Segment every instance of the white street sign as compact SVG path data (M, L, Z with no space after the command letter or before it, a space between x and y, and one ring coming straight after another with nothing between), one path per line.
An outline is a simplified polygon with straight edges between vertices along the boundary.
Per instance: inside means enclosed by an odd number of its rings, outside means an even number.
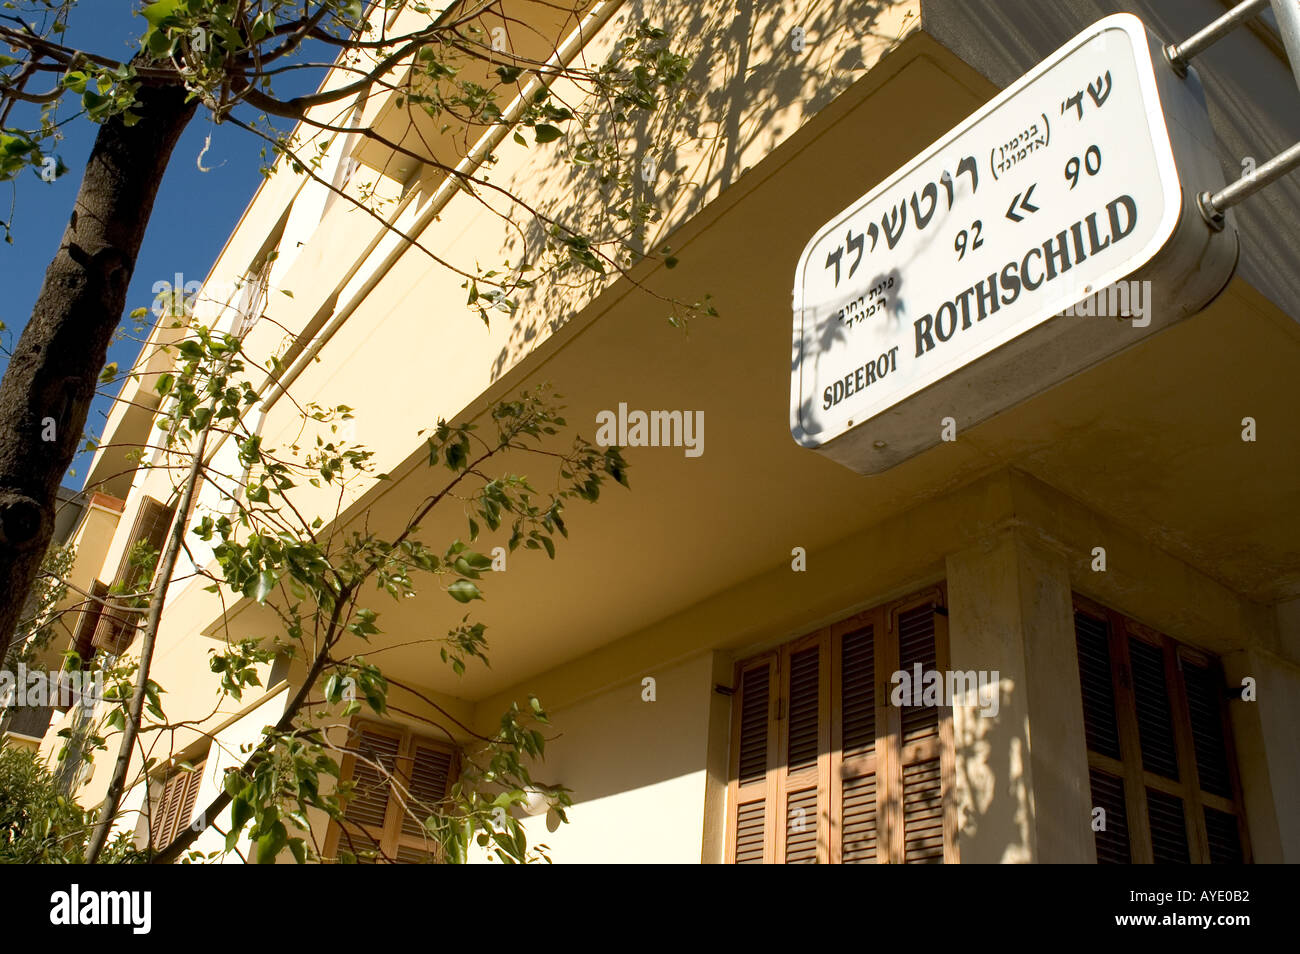
M794 291L794 364L791 387L791 429L796 439L862 472L877 472L940 442L943 418L968 427L1062 380L1204 305L1225 283L1235 262L1235 231L1217 235L1187 209L1198 190L1223 182L1209 146L1213 138L1195 77L1180 81L1159 57L1159 45L1135 16L1123 14L1106 18L1085 31L821 229L807 245L798 263ZM1143 300L1141 284L1095 295L1158 257L1178 231L1190 248L1163 257L1172 267L1151 274ZM1099 296L1101 309L1121 308L1127 322L1060 314L1083 299L1093 312ZM1185 195L1179 174L1196 176ZM1191 255L1198 280L1186 280Z

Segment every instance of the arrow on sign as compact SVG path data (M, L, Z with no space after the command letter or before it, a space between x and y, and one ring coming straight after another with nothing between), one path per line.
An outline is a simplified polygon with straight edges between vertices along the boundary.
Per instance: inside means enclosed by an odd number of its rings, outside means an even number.
M1037 183L1033 183L1022 196L1018 192L1014 197L1005 216L1013 222L1021 222L1025 216L1018 211L1017 207L1027 213L1032 213L1038 211L1039 207L1030 203L1030 198Z

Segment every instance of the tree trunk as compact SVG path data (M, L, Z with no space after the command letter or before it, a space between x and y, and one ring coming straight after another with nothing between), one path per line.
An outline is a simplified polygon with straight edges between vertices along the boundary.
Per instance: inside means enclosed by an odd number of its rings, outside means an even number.
M197 108L180 85L144 87L139 91L138 122L128 128L118 116L106 121L98 131L67 229L46 275L29 324L25 327L0 384L0 659L8 648L25 599L52 536L56 491L77 450L106 352L125 307L127 291L161 180L176 142Z

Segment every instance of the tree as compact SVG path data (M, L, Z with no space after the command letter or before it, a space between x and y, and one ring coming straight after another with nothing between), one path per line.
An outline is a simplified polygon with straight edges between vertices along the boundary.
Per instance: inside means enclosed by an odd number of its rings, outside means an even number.
M244 372L265 371L244 354L239 338L197 325L175 347L180 363L156 385L165 402L159 416L159 455L149 466L184 475L173 488L177 514L161 553L139 552L136 559L156 572L156 584L146 591L118 594L105 609L140 627L141 653L109 666L107 727L121 732L108 792L85 852L87 862L101 860L125 788L148 778L161 761L140 744L145 733L159 739L179 727L163 713L163 689L148 676L159 622L180 556L193 536L210 545L215 560L190 559L212 590L268 605L281 623L278 633L232 639L210 661L222 689L217 706L259 684L258 667L278 655L300 660L306 669L282 715L242 766L227 773L221 795L199 812L199 822L147 853L157 862L177 861L228 805L232 809L225 850L233 850L245 828L261 862L273 861L286 848L301 862L324 855L307 815L310 811L340 821L350 785L332 787L345 747L331 731L364 708L384 715L390 678L357 649L380 631L381 615L371 601L380 594L399 600L416 594L421 581L435 581L459 605L486 598L479 582L493 559L471 548L481 532L504 533L506 546L556 555L555 535L567 536L564 507L575 500L596 501L607 478L626 485L626 467L618 448L599 449L579 437L559 448L566 423L547 394L529 393L493 406L486 435L472 421L454 426L440 419L427 433L428 468L449 475L391 534L372 526L369 511L342 519L348 482L371 477L371 451L339 438L339 425L350 417L348 406L302 406L303 437L294 447L269 448L246 421L263 400ZM546 712L535 698L527 711L513 705L492 736L475 733L442 710L430 722L447 734L472 737L460 778L446 799L433 805L406 800L402 780L380 762L371 766L398 792L440 858L463 861L475 842L504 861L523 862L539 857L508 810L538 791L527 764L544 753ZM455 672L487 657L485 627L466 616L444 636L426 640ZM433 548L421 540L421 529L438 507L460 506L466 514L466 539ZM556 468L554 490L541 491L516 471L490 472L499 461L531 458ZM239 448L234 472L219 468L209 448L221 440ZM323 490L340 502L332 515L316 515ZM548 792L560 811L569 801L562 789ZM364 851L350 843L339 851L345 860ZM93 746L106 750L109 740L99 734Z
M0 864L76 864L84 861L86 841L93 817L84 812L69 798L59 791L54 779L35 753L0 744ZM145 861L144 857L123 838L117 838L110 845L105 856L116 862Z
M125 308L128 286L162 176L182 131L200 114L263 138L281 167L319 180L320 145L333 136L356 133L437 170L471 195L503 194L544 236L527 258L484 270L451 262L441 253L413 242L421 251L464 276L470 304L486 322L491 310L513 315L520 293L546 278L575 271L599 277L619 273L648 253L674 264L670 251L644 249L645 228L658 213L635 198L631 156L616 131L674 103L670 95L686 76L688 60L670 50L663 32L644 22L621 42L608 63L577 68L556 58L560 37L592 0L519 0L546 23L562 22L541 52L515 53L500 36L529 25L501 0L460 0L437 14L421 0L286 0L158 0L143 3L140 50L127 62L67 46L60 39L77 13L77 0L12 0L0 16L0 39L14 55L0 55L0 182L32 170L55 176L66 168L55 152L60 126L74 118L99 125L67 229L0 385L0 592L0 659L50 538L56 486L76 453L110 340ZM560 161L601 172L603 221L598 226L555 220L456 160L439 159L349 121L375 96L397 96L402 109L459 130L462 156L491 129L514 130L514 142L544 144L568 140ZM273 88L289 74L328 78L315 93L280 99ZM548 91L558 78L575 81L586 94L580 104L559 103ZM673 321L712 310L707 301L671 302ZM415 27L389 35L388 13L409 5ZM373 197L345 196L378 215ZM273 119L298 123L295 132L281 132ZM567 3L571 17L556 20Z

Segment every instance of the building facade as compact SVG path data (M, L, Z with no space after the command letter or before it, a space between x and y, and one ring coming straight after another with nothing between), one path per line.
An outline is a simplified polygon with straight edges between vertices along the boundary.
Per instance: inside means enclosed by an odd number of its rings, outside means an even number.
M463 609L436 592L384 607L383 666L409 688L392 688L392 719L358 722L357 738L434 792L456 776L458 740L430 736L418 717L435 704L475 731L490 731L508 705L536 693L555 724L537 780L573 791L568 824L541 810L524 824L559 862L1300 862L1300 426L1294 417L1300 331L1300 183L1286 178L1233 211L1241 252L1232 280L1202 312L883 473L864 477L792 441L789 428L790 292L796 259L814 231L1086 26L1113 12L1133 12L1166 43L1183 39L1228 9L1216 0L1033 2L1029 0L691 4L592 2L565 18L563 56L600 62L625 29L649 17L693 56L691 88L644 185L660 214L653 241L672 245L676 268L646 260L626 278L575 289L540 289L516 312L484 325L464 307L462 280L319 182L388 195L389 221L418 243L485 263L519 253L510 229L477 198L447 187L433 168L358 135L332 138L318 179L277 173L255 195L204 285L252 295L246 349L282 360L296 402L351 405L357 431L391 479L356 488L337 519L401 520L428 494L422 427L483 418L494 401L548 381L565 397L567 420L591 437L606 413L678 411L701 422L692 446L627 446L632 485L569 517L572 534L553 563L522 552L484 584L492 666L455 675L414 638L455 624ZM156 842L186 825L305 677L298 662L267 665L259 692L218 704L208 656L226 640L267 635L275 621L255 599L223 600L191 572L211 556L196 541L169 594L153 668L172 719L189 718L150 782L128 792L121 824ZM175 494L169 473L130 466L118 445L147 444L168 363L162 322L106 426L86 487L124 505L86 509L88 537L78 568L92 588L122 577L130 544L165 532ZM1274 25L1259 19L1197 57L1226 181L1300 139L1295 82ZM491 178L556 214L583 215L582 183L552 157L503 143ZM394 804L356 801L348 824L400 861L425 858ZM719 313L680 330L632 279L665 297L711 295ZM75 637L113 655L139 651L132 635L88 614ZM408 121L396 96L371 98L354 122L401 135ZM267 445L291 444L299 418L280 400L257 423ZM76 787L85 805L103 798L109 767L102 757ZM53 755L72 712L52 724L42 749ZM197 321L234 322L225 300ZM311 500L332 521L336 500Z

